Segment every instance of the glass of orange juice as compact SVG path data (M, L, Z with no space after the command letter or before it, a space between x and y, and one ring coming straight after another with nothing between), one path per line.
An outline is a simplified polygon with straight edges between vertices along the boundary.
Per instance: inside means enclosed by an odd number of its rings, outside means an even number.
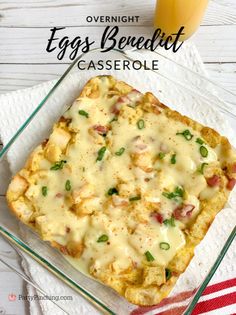
M166 36L177 33L182 26L184 26L183 35L180 36L180 41L183 41L187 39L196 31L200 24L205 11L209 0L157 0L155 13L154 26L161 29L166 35Z

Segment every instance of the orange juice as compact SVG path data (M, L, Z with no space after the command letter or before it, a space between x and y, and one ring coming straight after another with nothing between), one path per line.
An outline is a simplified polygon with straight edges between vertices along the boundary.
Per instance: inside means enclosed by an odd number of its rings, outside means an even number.
M197 29L199 26L209 1L207 0L157 0L154 24L155 28L161 28L162 31L165 32L166 36L178 32L181 26L184 26L184 35L181 35L180 40L183 41L190 37Z

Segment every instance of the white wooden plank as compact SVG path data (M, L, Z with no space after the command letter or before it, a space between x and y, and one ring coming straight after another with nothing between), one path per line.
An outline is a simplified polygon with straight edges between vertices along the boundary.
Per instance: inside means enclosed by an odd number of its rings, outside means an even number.
M231 91L235 93L236 93L236 63L217 64L213 64L209 63L211 64L205 64L205 66L211 79L218 83L218 84Z
M21 89L33 86L34 85L39 84L43 82L55 79L62 75L69 65L70 64L59 64L53 65L49 64L45 65L27 65L29 64L21 65L14 65L9 64L5 65L0 65L0 94L9 92L17 89Z
M27 295L25 282L16 274L3 264L0 261L0 292L1 296L0 303L0 308L1 314L30 314L27 310L27 305L24 301L19 299L18 295ZM16 252L8 243L3 237L4 236L0 235L0 255L3 260L16 268L20 271L23 272L21 265L21 260ZM3 205L6 203L2 201L4 197L0 197L0 212L3 213ZM16 294L16 301L10 301L8 296L11 294Z
M94 15L95 11L97 16L131 15L140 16L138 23L126 22L125 25L152 25L155 6L155 1L151 0L142 1L142 0L131 1L123 0L118 1L114 0L99 0L99 7L97 0L85 0L79 1L75 0L63 1L65 0L47 1L42 1L35 0L31 1L8 1L0 3L0 26L37 27L53 26L55 25L74 26L89 25L85 18L89 15ZM236 15L232 13L232 8L236 8L235 2L229 1L232 6L226 6L222 5L225 1L212 1L209 6L207 12L203 21L203 25L217 25L234 23L236 20ZM102 25L102 22L98 22L97 25ZM117 24L117 22L113 22L112 24ZM95 25L94 21L91 25Z
M236 47L236 25L225 25L223 26L210 26L200 27L197 33L191 39L196 45L204 62L236 62L236 53L235 55Z
M57 56L59 49L56 49L51 53L46 52L47 40L51 33L49 28L37 29L39 28L1 28L0 37L0 63L24 63L26 62L30 64L35 63L58 63ZM194 41L197 46L204 62L232 62L236 61L236 25L229 26L225 25L223 26L209 26L201 27L198 32L193 38ZM152 37L153 32L153 28L145 27L137 27L133 28L127 27L122 27L117 38L130 35L143 36L146 38ZM68 36L71 40L77 36L80 36L83 40L88 34L88 28L80 27L69 27L64 30L60 30L58 33L58 37ZM94 47L99 47L101 38L104 28L90 27L89 30L90 40L95 42ZM70 62L67 51L63 60L66 63Z

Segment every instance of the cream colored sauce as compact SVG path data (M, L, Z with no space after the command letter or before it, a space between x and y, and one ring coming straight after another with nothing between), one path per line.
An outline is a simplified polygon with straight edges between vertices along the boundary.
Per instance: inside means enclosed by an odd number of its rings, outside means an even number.
M36 220L46 238L52 238L62 245L66 245L69 240L85 243L85 248L81 257L75 260L69 257L70 262L87 274L91 265L99 269L106 268L112 264L114 268L126 269L133 263L140 265L146 261L145 252L149 251L155 259L154 263L166 266L180 248L184 246L185 240L184 234L181 229L182 223L172 227L161 225L150 216L150 211L146 211L143 202L156 203L161 203L160 213L166 218L170 218L175 208L180 204L180 200L174 201L163 196L163 192L173 192L176 187L181 187L185 190L184 203L194 205L193 217L199 212L199 195L207 198L213 194L213 189L207 187L205 178L197 170L203 161L209 163L217 161L217 155L209 146L205 145L209 153L207 158L203 158L199 152L199 145L195 140L199 136L197 132L188 128L194 136L192 140L188 141L181 135L176 135L177 132L182 132L187 128L183 123L168 119L164 114L157 115L145 112L142 117L145 122L145 129L138 130L136 121L131 123L121 116L109 126L113 129L108 132L106 139L101 137L98 142L88 130L94 125L107 125L114 116L110 111L111 106L117 101L117 96L108 99L104 98L94 99L82 98L74 103L64 116L72 119L70 127L78 132L67 150L67 154L63 157L67 162L60 171L49 170L52 164L45 160L40 162L47 171L45 177L38 179L30 195L37 207L41 217ZM71 192L79 194L87 183L90 186L86 202L91 201L89 208L94 214L90 216L79 216L68 209L71 205ZM114 204L111 197L107 196L107 191L113 187L119 187L120 197L129 205L123 206ZM138 154L147 154L147 159L142 163L150 169L146 171L138 165L134 165L134 157ZM96 161L99 149L104 146L108 147L102 161ZM167 152L163 160L157 159L158 153L162 151L163 143ZM142 201L129 202L129 198L142 194ZM103 233L109 237L108 242L96 242ZM160 248L160 242L166 242L171 246L167 251ZM101 85L105 96L107 89L106 80L102 79ZM41 186L47 186L48 190L47 196L42 196ZM71 183L71 191L65 190L65 183L69 179ZM120 157L115 154L122 146L126 150ZM84 110L89 114L89 118L78 114L78 110ZM171 157L176 154L176 164L171 164ZM84 197L76 196L77 200L84 201ZM114 198L119 204L119 197ZM69 227L70 231L66 232Z

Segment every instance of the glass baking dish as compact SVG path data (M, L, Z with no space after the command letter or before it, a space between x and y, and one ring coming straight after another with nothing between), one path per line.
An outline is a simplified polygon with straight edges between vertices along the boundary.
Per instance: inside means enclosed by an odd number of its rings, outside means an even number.
M0 155L0 162L3 169L9 165L12 174L22 167L27 157L34 147L48 137L53 123L59 118L64 111L73 101L89 78L102 74L111 74L135 87L142 92L151 91L164 103L177 110L204 124L212 126L230 139L231 143L235 145L234 132L229 126L234 126L236 121L234 102L235 98L234 94L220 87L206 77L202 72L198 73L195 69L191 68L191 64L181 65L170 57L159 50L155 54L148 51L128 51L124 52L113 50L106 54L101 53L99 48L78 57L58 81L54 85L48 93L24 123L12 137L6 141ZM210 253L206 261L198 265L200 272L194 277L188 276L183 282L179 281L168 299L163 300L159 306L143 308L130 304L111 289L79 272L70 265L58 251L52 248L46 243L40 240L38 236L26 226L22 227L27 233L20 233L18 220L10 213L4 195L0 197L1 203L0 232L5 237L70 286L105 314L143 314L147 311L155 309L155 314L168 310L170 315L174 310L176 314L190 314L202 293L219 265L236 234L236 230L233 223L236 219L235 212L231 210L236 206L236 199L233 192L227 206L227 215L222 212L216 218L220 223L223 217L227 221L220 233L213 224L208 234L217 232L218 243L213 247L212 242L205 242L204 246L199 245L196 249L196 255L201 262L201 250ZM135 60L137 64L147 65L138 70L80 70L77 63L84 59L83 66L92 60L96 65L101 60L120 60L121 65L124 60L131 63ZM0 177L0 186L6 191L10 178ZM150 69L153 58L158 60L159 69L154 71ZM191 274L191 263L184 274Z

